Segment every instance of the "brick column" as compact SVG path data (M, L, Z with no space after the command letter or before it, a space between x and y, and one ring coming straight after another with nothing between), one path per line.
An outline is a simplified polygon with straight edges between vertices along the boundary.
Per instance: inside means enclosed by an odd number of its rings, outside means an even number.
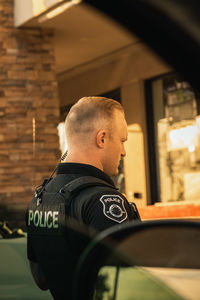
M13 0L2 0L0 3L0 220L7 219L12 225L19 226L24 226L24 214L27 203L32 197L34 188L54 169L60 155L57 128L59 117L59 109L57 91L57 83L55 77L54 67L55 61L53 47L53 35L52 31L39 29L15 29L13 23Z

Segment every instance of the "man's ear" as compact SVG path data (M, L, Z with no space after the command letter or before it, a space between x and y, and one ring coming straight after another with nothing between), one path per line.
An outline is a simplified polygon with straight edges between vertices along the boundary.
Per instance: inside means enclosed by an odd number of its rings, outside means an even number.
M96 142L98 147L103 149L105 146L106 141L107 137L107 131L104 129L100 130L97 134L96 138Z

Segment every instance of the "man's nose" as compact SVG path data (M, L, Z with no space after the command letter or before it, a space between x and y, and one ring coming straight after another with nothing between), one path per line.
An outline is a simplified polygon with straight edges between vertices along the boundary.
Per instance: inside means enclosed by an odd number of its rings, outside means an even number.
M124 147L123 150L121 154L122 157L125 157L126 156L126 152Z

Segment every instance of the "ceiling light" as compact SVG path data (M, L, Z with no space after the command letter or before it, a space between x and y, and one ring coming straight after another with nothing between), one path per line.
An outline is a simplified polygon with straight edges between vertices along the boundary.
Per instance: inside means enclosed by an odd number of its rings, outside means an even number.
M68 1L68 2L63 4L49 12L44 15L42 15L39 19L38 17L38 22L41 23L49 19L53 18L58 15L62 13L66 10L75 5L79 4L82 1L80 0L70 0L72 1Z

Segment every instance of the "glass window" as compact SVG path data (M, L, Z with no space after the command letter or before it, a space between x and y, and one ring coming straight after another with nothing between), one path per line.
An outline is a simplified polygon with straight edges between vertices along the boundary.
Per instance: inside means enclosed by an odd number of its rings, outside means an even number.
M154 154L154 169L152 172L156 173L158 198L157 201L168 202L187 200L199 200L200 190L200 116L198 116L197 102L194 92L188 83L182 80L176 75L172 74L153 80L152 81L152 109L153 127L154 143L153 147L155 148ZM153 164L149 167L153 168ZM155 186L152 181L151 184Z

